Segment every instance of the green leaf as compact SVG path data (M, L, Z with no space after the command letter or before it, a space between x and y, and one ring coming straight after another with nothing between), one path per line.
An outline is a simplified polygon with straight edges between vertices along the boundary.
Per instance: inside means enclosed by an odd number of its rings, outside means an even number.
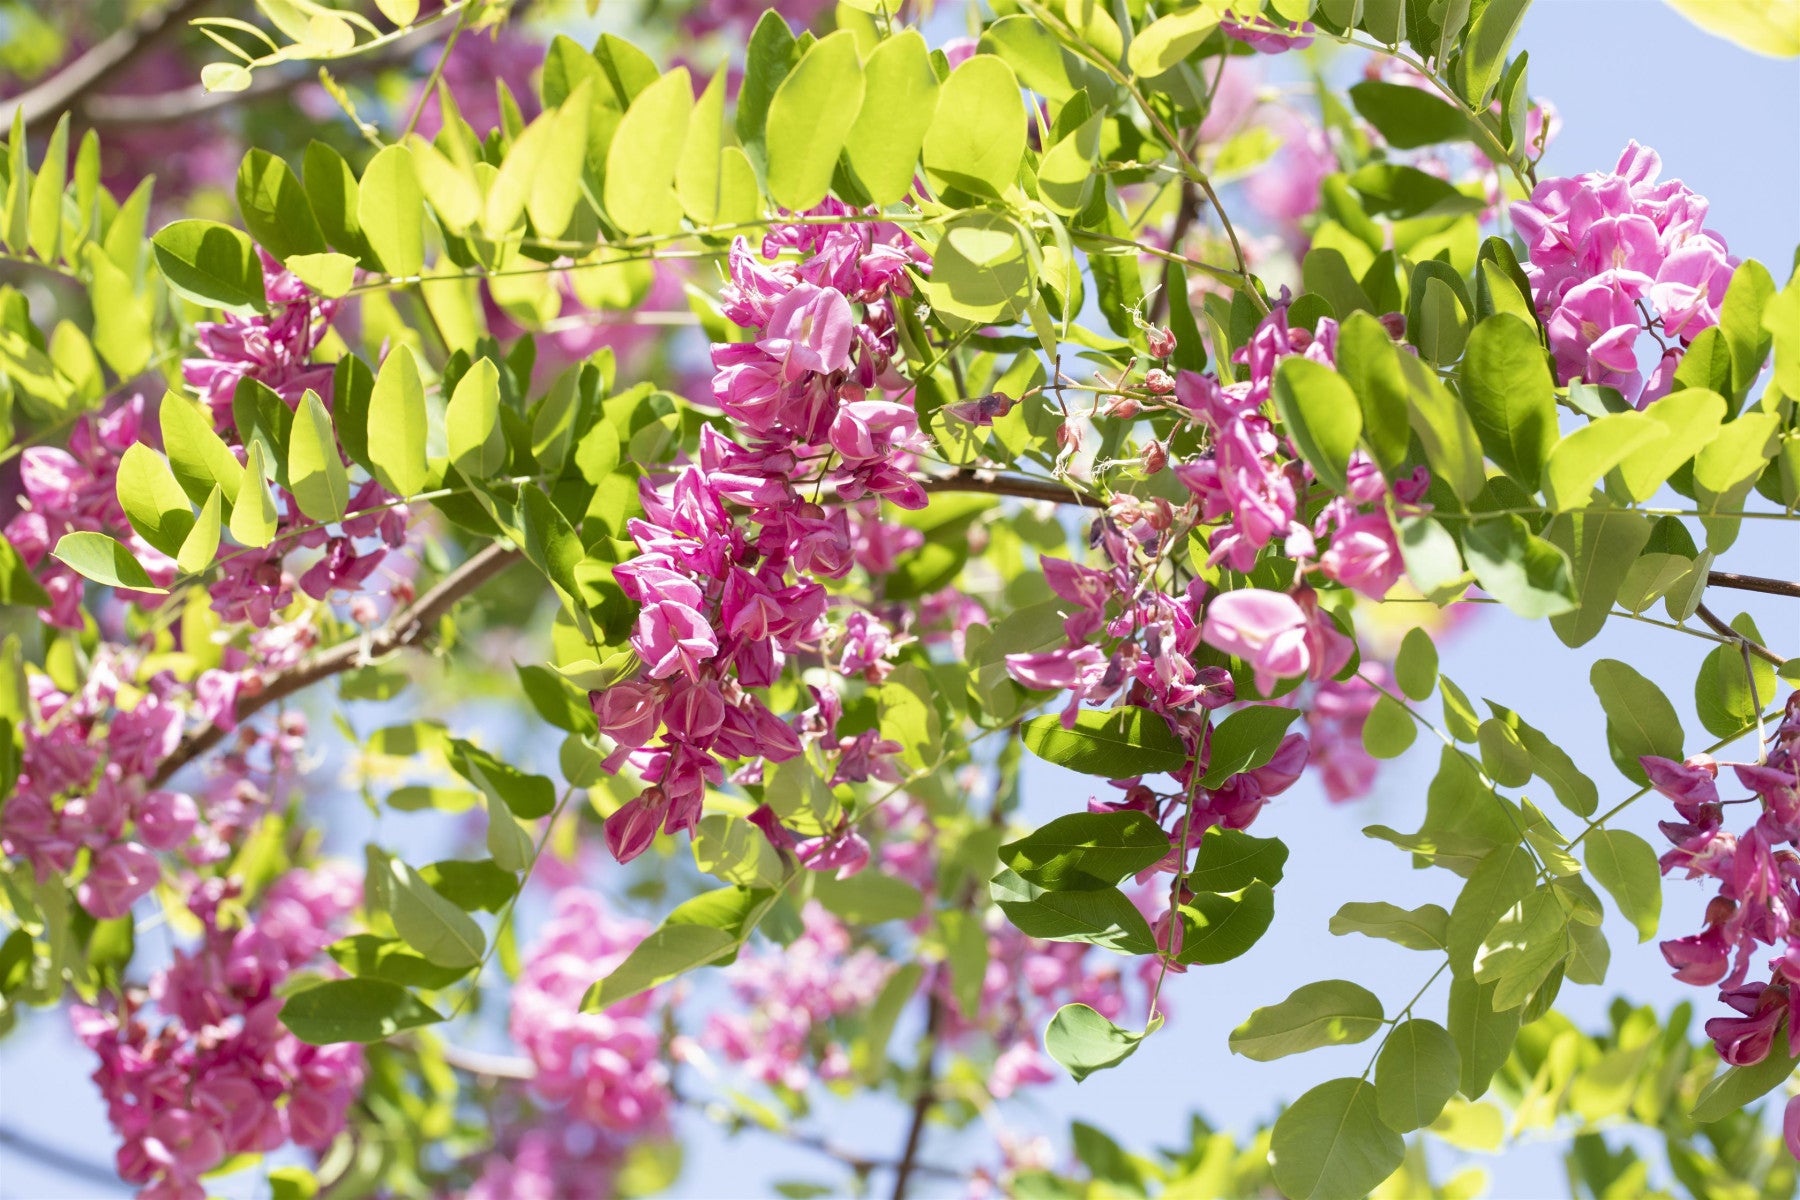
M167 461L147 445L137 442L127 447L120 459L116 477L116 492L119 503L133 529L150 545L173 558L195 523L188 496L179 485Z
M238 313L261 312L267 309L260 259L250 238L238 230L216 222L194 219L175 222L158 231L152 239L156 263L167 284L181 295L197 303Z
M1411 747L1418 735L1415 720L1405 707L1388 695L1380 696L1365 719L1362 734L1363 746L1371 756L1380 759L1390 759L1398 757Z
M1401 365L1400 352L1383 325L1369 312L1350 313L1340 325L1337 358L1338 371L1352 388L1362 413L1362 438L1377 462L1390 476L1401 468L1407 456L1410 438L1408 384Z
M1651 535L1652 523L1640 513L1596 505L1556 517L1545 531L1547 540L1567 554L1571 563L1571 580L1578 602L1574 610L1551 617L1551 627L1564 644L1572 647L1585 644L1600 632L1619 595L1628 572Z
M1509 907L1484 937L1473 961L1474 978L1481 983L1496 982L1493 1004L1499 1011L1523 1004L1569 955L1568 928L1570 917L1554 889L1540 886Z
M1477 740L1480 747L1483 769L1501 786L1520 787L1529 782L1532 772L1530 757L1517 733L1499 718L1491 718L1482 722L1478 728Z
M888 1064L887 1047L902 1011L911 1000L924 976L924 965L914 962L899 966L891 973L880 994L868 1010L862 1033L852 1046L851 1061L858 1078L867 1086L874 1086L886 1077Z
M829 193L833 173L863 102L864 82L854 33L841 29L814 43L779 85L770 101L765 128L769 194L776 202L793 211L803 211L816 205Z
M1609 658L1596 661L1590 669L1590 681L1607 716L1608 747L1615 764L1626 777L1639 784L1647 784L1647 777L1638 760L1641 756L1652 755L1679 761L1685 757L1682 749L1684 738L1680 721L1671 703L1656 685L1627 664Z
M1581 772L1567 753L1543 733L1508 711L1494 706L1498 715L1510 726L1530 757L1534 774L1549 784L1560 803L1580 817L1591 816L1598 804L1598 791L1593 782Z
M1436 1120L1459 1087L1460 1057L1453 1037L1441 1026L1429 1020L1411 1019L1396 1026L1390 1033L1376 1062L1377 1107L1382 1120L1393 1130L1403 1133L1422 1128Z
M412 349L404 344L394 345L381 365L368 405L368 452L376 479L389 491L403 498L424 491L431 478L427 461L427 419L424 390Z
M1759 713L1776 694L1776 672L1774 667L1762 659L1744 653L1741 644L1720 644L1703 659L1694 687L1695 706L1704 727L1718 738L1730 737L1755 724ZM1748 614L1739 614L1730 625L1752 642L1762 644L1765 640Z
M1154 954L1158 947L1144 914L1115 886L1072 891L1049 891L1031 883L1010 869L993 879L992 894L998 906L1016 928L1028 936L1046 940L1088 943L1119 953L1134 955Z
M419 876L436 892L465 912L484 911L499 913L519 890L519 880L510 872L502 869L492 861L440 860L420 868Z
M239 492L243 467L213 428L209 413L204 415L198 405L177 393L166 393L159 408L159 420L162 439L174 477L190 500L202 504L216 487L229 500Z
M1342 980L1331 980L1303 985L1278 1004L1258 1008L1229 1035L1231 1052L1259 1061L1268 1061L1326 1046L1363 1042L1384 1024L1384 1011L1379 998L1360 985Z
M1444 588L1453 588L1460 593L1466 580L1461 552L1454 538L1438 521L1426 516L1401 517L1396 524L1402 558L1408 577L1421 593L1430 596Z
M1082 773L1120 779L1175 770L1188 761L1188 753L1163 717L1146 709L1128 706L1107 710L1081 710L1072 729L1064 729L1058 716L1044 715L1025 723L1020 736L1026 748L1047 761ZM1292 720L1293 710L1285 710Z
M307 144L302 163L303 185L315 218L332 247L352 257L362 257L368 249L361 228L359 212L359 184L349 165L334 148L315 140Z
M1424 362L1409 354L1397 355L1402 376L1406 380L1409 422L1422 447L1433 475L1443 480L1464 504L1473 500L1487 486L1479 438L1464 408Z
M562 238L574 217L582 195L582 177L587 147L593 83L585 79L575 87L554 113L542 138L539 169L532 181L524 206L539 237Z
M1169 837L1148 814L1135 810L1121 810L1113 812L1074 812L1052 820L1024 838L1000 846L999 861L1031 883L1051 891L1084 890L1109 886L1158 862L1170 853Z
M492 360L484 356L474 362L458 381L445 412L445 427L449 455L458 472L466 479L479 481L491 478L506 466L508 455L506 437L500 421L499 372Z
M1691 1113L1692 1120L1703 1124L1723 1120L1742 1112L1757 1099L1785 1083L1800 1066L1800 1059L1791 1058L1785 1053L1786 1039L1778 1035L1774 1046L1762 1061L1750 1066L1730 1067L1709 1083L1701 1093Z
M1586 835L1585 859L1589 871L1613 898L1623 916L1637 929L1640 942L1649 941L1656 933L1662 902L1661 872L1655 850L1642 838L1628 831L1596 827Z
M1297 710L1273 705L1251 704L1237 710L1212 730L1209 743L1207 769L1200 786L1215 790L1232 776L1264 766L1272 759L1285 737L1288 728L1299 714Z
M333 431L330 414L316 393L309 388L302 397L290 436L287 467L290 489L303 514L315 521L328 523L341 520L346 513L349 496L348 479Z
M1236 829L1214 826L1205 831L1197 850L1194 864L1187 877L1187 885L1196 892L1230 893L1238 891L1259 880L1272 886L1281 880L1288 855L1288 847L1278 839L1257 837Z
M1532 533L1522 518L1512 514L1471 522L1463 537L1463 552L1482 587L1516 614L1529 619L1551 617L1571 610L1577 606L1569 560L1560 549Z
M1218 964L1237 957L1248 951L1267 930L1274 916L1273 893L1269 885L1259 880L1231 896L1200 892L1178 910L1182 929L1177 961L1183 964Z
M1554 397L1555 385L1534 327L1514 316L1501 313L1484 320L1471 332L1459 370L1462 397L1487 455L1529 492L1538 491L1542 469L1558 438Z
M1350 456L1356 450L1362 431L1361 410L1349 383L1329 367L1294 354L1281 360L1277 367L1272 394L1287 436L1323 484L1340 494L1347 486L1346 470Z
M1478 109L1483 107L1502 76L1508 50L1521 25L1531 0L1489 0L1470 25L1465 46L1465 93Z
M327 947L327 953L350 973L358 977L379 979L406 987L443 988L466 976L469 968L449 968L437 966L409 951L401 941L365 933L343 938Z
M780 884L783 874L780 855L757 827L743 818L723 813L712 813L702 817L692 837L692 849L696 865L704 872L729 883L749 887L773 888Z
M840 880L830 876L822 876L814 879L814 897L830 912L852 925L867 926L891 920L911 920L923 912L923 896L916 887L904 880L877 870L864 870L848 878Z
M177 551L177 565L184 574L193 575L200 573L216 559L221 536L223 494L216 485L202 507L200 514Z
M1472 132L1470 121L1463 110L1445 103L1430 91L1409 85L1376 80L1364 80L1349 88L1349 96L1358 113L1371 123L1387 143L1397 149L1411 149L1443 142L1466 139Z
M940 87L930 64L928 47L917 30L905 29L879 42L864 65L864 99L846 141L847 156L859 182L878 205L898 203L911 191L923 142L936 112Z
M900 759L915 771L932 769L943 754L942 722L934 701L932 682L915 663L903 663L893 669L877 691L879 726L882 736L901 745Z
M278 515L274 500L269 488L263 454L263 444L259 441L251 441L247 451L247 461L242 472L229 524L231 535L246 547L261 548L270 544L276 531Z
M1643 414L1666 428L1668 434L1660 439L1646 442L1623 459L1618 468L1627 494L1634 502L1650 499L1673 473L1715 439L1726 413L1726 401L1717 393L1701 388L1687 388L1664 397L1650 406Z
M310 288L329 298L338 298L348 293L354 284L356 261L347 255L335 253L306 254L289 257L285 264L292 273Z
M591 987L582 1002L582 1011L600 1011L661 984L689 970L731 958L778 896L773 890L730 887L701 894L676 907L659 927L634 948L621 965Z
M461 909L433 888L404 862L390 857L385 860L382 888L395 929L406 942L432 963L448 968L471 967L481 962L486 946L486 939L479 926Z
M1146 1035L1122 1029L1087 1005L1076 1003L1063 1005L1053 1017L1045 1033L1044 1043L1047 1053L1068 1071L1078 1084L1097 1071L1115 1067L1133 1054Z
M1129 44L1126 63L1134 75L1145 78L1162 75L1189 57L1217 28L1221 13L1209 4L1203 4L1161 16L1139 31Z
M619 125L608 151L603 193L606 210L623 232L631 234L671 231L678 227L681 211L673 186L694 105L690 76L686 68L676 68L637 94Z
M1334 936L1358 933L1391 941L1409 949L1427 951L1447 949L1449 913L1439 905L1427 904L1411 911L1386 902L1351 902L1343 905L1330 920L1329 929Z
M65 112L58 119L45 150L39 171L31 183L28 218L28 240L31 251L40 260L48 263L57 261L60 251L68 161L68 142L70 115Z
M1496 1011L1492 1000L1498 984L1478 984L1473 978L1452 977L1448 1012L1449 1028L1461 1056L1461 1092L1471 1099L1479 1098L1487 1089L1494 1075L1507 1060L1520 1027L1521 1014L1518 1008Z
M391 277L418 276L424 265L423 221L424 217L424 195L413 158L405 146L391 145L379 151L369 162L361 179L357 203L357 227L385 273Z
M1576 430L1556 444L1548 459L1544 481L1545 496L1554 510L1563 511L1580 508L1590 503L1594 486L1605 474L1644 447L1663 442L1669 435L1668 427L1641 412L1621 412L1606 415Z
M0 605L40 608L49 606L50 598L13 546L0 537ZM8 780L12 778L11 772L0 772L0 797L4 796ZM5 753L4 747L11 744L10 728L0 740L0 753ZM17 764L0 763L0 767Z
M278 259L284 261L293 256L325 254L328 246L304 189L284 160L264 150L252 149L244 157L236 177L236 195L245 226L256 241Z
M1291 1200L1361 1200L1402 1164L1406 1147L1400 1135L1387 1127L1379 1115L1375 1085L1363 1080L1346 1078L1329 1081L1306 1092L1281 1113L1272 1130L1269 1155L1276 1185Z
M922 143L923 161L929 180L935 189L954 188L982 196L1001 197L1014 183L1025 152L1027 117L1018 82L1007 62L994 55L976 54L957 67L943 84L936 111Z
M371 978L352 978L327 981L286 997L279 1014L282 1023L301 1041L315 1046L346 1042L374 1043L403 1031L444 1021L443 1016L398 984Z
M1372 162L1360 168L1349 176L1348 184L1361 195L1369 215L1399 219L1452 216L1479 211L1481 202L1463 193L1447 181L1413 167L1391 162ZM1461 347L1460 330L1453 350L1447 342L1420 346L1434 362L1443 365L1453 362ZM1432 280L1420 280L1421 289ZM1438 357L1439 352L1448 354L1447 358ZM1453 316L1459 324L1463 317ZM1413 313L1409 310L1409 328Z
M984 924L974 913L960 909L943 909L935 915L934 940L941 945L944 959L948 967L951 996L960 1012L971 1015L979 1009L989 962L989 943ZM872 873L865 871L855 879Z
M1413 701L1423 701L1436 689L1438 674L1438 653L1431 635L1422 627L1414 627L1405 634L1393 666L1395 681L1403 694Z
M1451 910L1447 933L1447 949L1453 974L1458 978L1473 977L1476 958L1485 940L1506 913L1533 891L1536 875L1530 856L1521 844L1513 843L1499 846L1483 857L1463 888Z
M146 571L126 547L104 534L87 531L64 534L51 552L52 556L85 578L109 587L166 595L167 589L155 586Z
M533 820L550 815L556 806L556 789L547 777L526 772L500 759L463 739L454 738L449 741L450 763L459 773L482 789L491 799L500 803L522 820Z
M962 214L950 221L940 242L927 285L927 294L934 308L943 314L976 324L1004 323L1020 315L1032 298L1033 268L1019 229L1012 221L997 213L979 210Z

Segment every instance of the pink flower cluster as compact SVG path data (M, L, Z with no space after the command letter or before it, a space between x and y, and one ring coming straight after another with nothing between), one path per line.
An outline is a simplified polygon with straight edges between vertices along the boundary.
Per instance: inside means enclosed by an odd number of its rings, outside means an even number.
M47 446L29 446L20 455L20 475L24 494L19 512L5 525L4 536L26 565L35 571L51 603L38 614L48 625L68 629L82 628L85 580L49 554L65 534L96 531L117 537L126 544L157 586L167 586L177 573L176 563L143 541L128 524L116 495L119 460L128 447L140 440L144 411L143 397L135 395L102 415L86 414L75 423L66 450ZM141 603L155 603L154 594L119 592Z
M343 1127L347 1109L363 1079L362 1048L354 1043L317 1047L301 1043L280 1024L281 984L335 938L331 928L359 903L361 889L346 870L316 869L288 873L272 883L247 924L234 925L223 909L239 897L236 884L217 878L197 884L187 902L206 929L193 952L177 950L170 966L155 975L147 991L128 989L116 1008L73 1007L70 1014L76 1033L101 1060L94 1078L107 1102L109 1119L123 1139L116 1161L122 1178L142 1186L144 1200L201 1200L208 1193L200 1178L234 1155L273 1152L289 1142L321 1152Z
M1528 200L1512 205L1511 216L1530 253L1526 269L1562 382L1580 380L1614 387L1640 408L1667 394L1686 347L1704 330L1718 324L1723 297L1739 260L1729 255L1723 237L1704 226L1709 204L1676 179L1659 183L1660 157L1632 141L1613 171L1544 180ZM1646 333L1660 346L1661 356L1647 376L1640 367L1639 344Z
M891 297L911 288L906 269L925 263L924 255L898 230L828 201L809 215L820 221L774 228L757 256L741 238L730 252L732 280L723 293L725 316L757 333L753 340L713 346L713 398L741 441L710 426L702 431L697 460L680 468L671 485L640 484L645 515L628 526L639 555L613 572L626 596L641 607L630 642L643 664L642 676L591 696L601 729L619 744L610 765L632 764L651 786L607 818L607 844L622 862L641 854L657 833L690 829L698 820L707 783L720 783L726 760L782 761L801 752L800 736L753 693L777 681L789 656L834 639L825 580L846 576L870 540L868 518L854 530L846 508L825 509L814 498L826 487L841 501L883 497L906 508L922 508L927 497L908 471L919 436L913 405L872 395L878 388L906 396L910 386L891 369L897 346ZM864 618L838 630L843 669L869 677L892 644Z
M581 999L593 981L610 973L650 931L643 925L612 916L597 893L568 888L557 894L551 919L526 954L523 970L513 990L509 1026L513 1039L535 1063L534 1090L570 1117L612 1135L635 1137L664 1130L673 1096L658 1031L651 1019L658 998L646 991L599 1012L581 1012Z
M197 355L182 362L183 378L210 407L216 429L234 429L232 405L239 383L252 378L273 390L293 408L309 388L328 400L330 395L333 365L312 361L340 307L341 301L319 297L268 253L260 250L269 314L225 315L221 322L199 322L194 328Z
M803 932L792 943L766 952L744 953L727 971L733 992L742 1003L741 1010L710 1012L703 1037L704 1043L763 1083L795 1092L803 1092L814 1077L829 1082L847 1077L851 1069L846 1043L830 1028L834 1018L864 1012L879 994L893 966L873 947L854 947L845 925L813 900L802 912Z
M1661 823L1674 847L1660 859L1664 874L1683 869L1687 878L1708 877L1718 882L1718 892L1707 907L1704 927L1699 933L1663 942L1660 949L1680 980L1699 986L1720 986L1720 997L1737 1015L1710 1019L1705 1025L1722 1058L1736 1066L1759 1062L1770 1053L1784 1019L1788 1030L1781 1053L1800 1056L1800 852L1800 693L1792 693L1762 762L1732 765L1738 783L1751 794L1739 800L1721 800L1717 783L1719 764L1703 754L1681 762L1650 756L1639 759L1655 789L1672 801L1680 820ZM1755 821L1737 833L1724 828L1725 805L1754 804ZM1774 949L1774 956L1760 962L1770 972L1767 980L1749 980L1764 946Z

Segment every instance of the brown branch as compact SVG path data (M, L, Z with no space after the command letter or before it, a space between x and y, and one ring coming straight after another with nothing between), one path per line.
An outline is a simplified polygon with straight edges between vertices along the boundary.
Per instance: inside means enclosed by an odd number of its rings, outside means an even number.
M1024 499L1097 508L1105 507L1105 500L1082 492L1069 485L1040 480L1006 476L966 469L952 476L925 479L921 481L926 493L955 492L973 492L1015 497Z
M919 1170L918 1154L922 1146L924 1129L930 1111L935 1103L937 1042L947 1014L947 1009L939 992L934 987L929 994L926 1025L922 1039L918 1071L920 1077L918 1093L913 1101L911 1117L903 1150L897 1165L892 1200L904 1200L912 1178Z
M16 112L22 112L27 131L37 129L65 112L77 109L95 88L126 70L137 59L216 0L176 0L149 12L106 37L45 80L16 97L0 104L0 128L10 128Z
M1740 644L1751 653L1778 667L1784 664L1787 660L1746 636L1724 621L1701 604L1696 607L1695 614L1707 625L1717 633L1735 643Z
M1707 585L1800 599L1800 583L1720 571L1713 571L1708 574Z
M1181 246L1199 213L1198 193L1192 181L1184 178L1181 185L1177 210L1173 223L1168 248L1176 255L1181 254ZM1172 276L1177 263L1173 257L1165 262L1161 287L1152 301L1148 319L1151 324L1161 324L1169 313L1173 300L1170 294ZM1189 304L1189 298L1185 295L1180 298L1183 304Z
M467 595L521 559L520 552L497 542L477 552L411 605L394 615L388 622L368 636L346 641L312 656L292 668L272 675L256 693L239 697L236 716L240 722L273 702L294 694L326 678L366 664L395 650L419 643L431 634L439 620ZM150 789L160 787L179 770L207 752L228 736L225 730L215 724L185 737L152 777Z

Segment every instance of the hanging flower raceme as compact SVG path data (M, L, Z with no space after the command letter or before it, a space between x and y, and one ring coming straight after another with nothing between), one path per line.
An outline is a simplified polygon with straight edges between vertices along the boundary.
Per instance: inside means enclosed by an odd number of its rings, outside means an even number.
M340 1130L363 1076L363 1048L353 1042L316 1047L299 1042L279 1021L281 984L338 936L333 930L360 901L360 889L350 873L329 868L290 872L272 883L244 924L236 924L223 909L240 894L236 884L217 878L201 882L188 894L187 905L204 926L201 943L192 951L177 950L170 966L156 974L147 989L127 989L116 1005L70 1009L75 1032L100 1059L93 1077L107 1103L109 1120L123 1141L117 1155L118 1172L151 1200L201 1200L208 1193L200 1178L234 1155L271 1153L288 1143L323 1152Z
M1613 171L1544 180L1527 200L1512 205L1511 216L1527 246L1529 261L1525 269L1555 357L1560 382L1582 381L1614 387L1641 409L1669 392L1686 348L1706 329L1718 324L1723 297L1740 260L1728 254L1724 237L1705 227L1708 203L1677 180L1657 182L1662 163L1656 153L1632 141ZM1639 366L1639 344L1647 334L1657 342L1662 354L1647 376Z
M1732 765L1738 784L1752 794L1740 801L1721 801L1718 785L1720 765L1705 755L1678 762L1648 755L1640 760L1653 788L1674 804L1679 821L1663 821L1661 828L1675 846L1660 859L1664 874L1682 870L1687 878L1711 877L1719 885L1699 933L1662 942L1662 952L1679 979L1698 986L1720 986L1720 998L1739 1015L1708 1020L1705 1028L1728 1063L1746 1065L1761 1061L1772 1049L1778 1024L1786 1019L1785 1054L1800 1057L1800 693L1792 693L1761 763ZM1755 821L1737 833L1725 828L1726 804L1752 803ZM1767 980L1749 980L1758 965L1770 971ZM1765 946L1775 952L1772 958L1758 959Z
M698 821L707 784L720 784L729 761L780 763L801 753L801 737L755 694L775 683L792 657L836 644L841 673L878 679L893 641L885 625L863 613L835 623L824 581L844 577L861 557L890 562L899 547L870 548L880 523L863 511L854 530L846 507L817 502L827 488L836 501L888 500L904 508L922 508L927 497L911 473L912 455L922 445L908 385L891 367L897 348L892 299L911 289L906 270L926 264L925 255L901 232L829 200L808 216L831 219L775 228L757 254L740 238L730 253L731 281L721 297L726 317L755 333L753 340L713 346L713 398L739 439L707 427L695 458L670 480L641 482L644 516L628 523L638 556L614 570L624 594L641 607L630 643L644 666L640 676L591 697L602 728L620 747L609 762L615 769L629 762L651 786L607 818L607 845L622 862L641 854L657 833L691 829Z

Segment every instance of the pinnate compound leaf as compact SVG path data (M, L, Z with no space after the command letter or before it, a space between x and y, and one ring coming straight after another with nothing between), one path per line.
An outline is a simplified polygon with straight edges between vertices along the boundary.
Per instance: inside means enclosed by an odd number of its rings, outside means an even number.
M1377 1108L1384 1122L1394 1131L1405 1133L1434 1123L1458 1088L1460 1077L1460 1056L1453 1038L1445 1028L1429 1020L1411 1019L1396 1026L1390 1033L1376 1063Z
M443 1021L443 1016L398 984L379 979L361 977L327 981L294 994L286 998L279 1013L282 1023L301 1041L315 1046L345 1042L374 1043L402 1031Z
M1383 1024L1384 1011L1379 998L1358 984L1342 980L1330 980L1303 985L1278 1004L1258 1008L1230 1034L1229 1045L1233 1052L1258 1061L1268 1061L1321 1047L1365 1041Z
M1126 706L1108 710L1083 710L1078 713L1073 728L1065 729L1056 715L1035 717L1023 727L1022 739L1027 749L1047 761L1082 773L1118 778L1157 774L1176 769L1187 761L1187 752L1162 716L1143 708ZM1279 710L1292 720L1293 710Z
M1147 1035L1120 1028L1086 1004L1074 1003L1062 1006L1053 1017L1046 1031L1044 1042L1047 1053L1068 1070L1078 1084L1097 1071L1117 1066L1132 1054Z
M1270 1159L1277 1187L1291 1200L1360 1200L1390 1175L1404 1160L1405 1146L1401 1136L1388 1127L1379 1115L1375 1085L1364 1080L1346 1078L1328 1081L1306 1092L1280 1114L1271 1134Z

